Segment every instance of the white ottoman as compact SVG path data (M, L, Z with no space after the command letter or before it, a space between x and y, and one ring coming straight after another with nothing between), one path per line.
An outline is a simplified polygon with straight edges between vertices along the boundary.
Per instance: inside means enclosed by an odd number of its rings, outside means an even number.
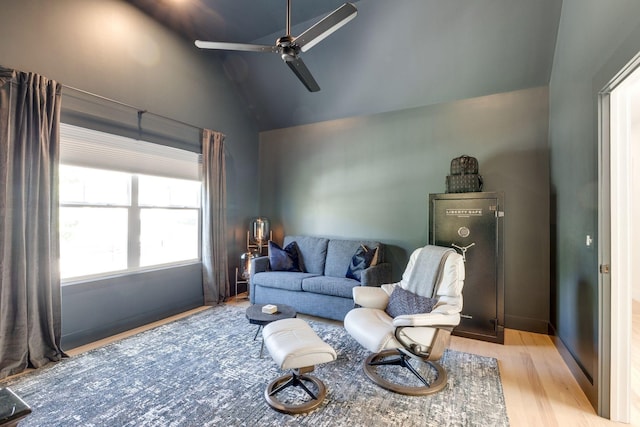
M283 369L290 369L291 373L280 377L272 381L265 390L265 399L272 408L281 412L296 414L313 410L321 404L326 394L326 388L321 380L314 376L307 374L314 370L315 365L330 362L336 359L336 352L331 346L322 340L304 320L295 318L276 321L264 326L263 333L264 344L275 362ZM290 397L286 404L275 396L290 386L296 386L301 388L312 398L308 400L301 400L298 396ZM305 383L311 385L311 390Z

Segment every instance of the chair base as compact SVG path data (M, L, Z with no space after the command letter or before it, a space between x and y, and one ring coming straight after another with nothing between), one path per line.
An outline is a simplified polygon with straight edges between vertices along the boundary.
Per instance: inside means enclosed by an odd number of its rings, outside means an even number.
M290 373L280 377L270 382L266 389L264 395L266 400L270 407L280 412L291 414L298 414L310 411L318 407L323 401L326 395L326 388L323 382L316 377L305 373L302 373L298 370L294 370ZM299 387L309 395L311 399L299 404L290 404L284 403L276 397L276 394L291 386L295 387ZM314 384L317 391L315 394L305 385L305 382Z
M428 381L409 363L410 357L399 349L388 349L371 355L365 360L363 368L368 378L373 382L383 388L399 394L418 396L430 395L440 391L447 385L447 374L444 368L437 362L428 360L420 359L422 363L429 365L436 372L436 378L431 382ZM386 366L391 365L400 366L408 369L414 376L418 378L423 385L419 386L402 385L388 380L380 375L375 368L377 366Z

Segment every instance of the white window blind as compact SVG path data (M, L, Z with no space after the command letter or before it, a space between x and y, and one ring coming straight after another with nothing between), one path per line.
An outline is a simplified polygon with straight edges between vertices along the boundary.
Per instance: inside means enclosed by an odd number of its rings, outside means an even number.
M131 173L170 177L183 179L200 180L201 155L188 151L93 130L62 123L60 123L60 162L64 164L127 172Z

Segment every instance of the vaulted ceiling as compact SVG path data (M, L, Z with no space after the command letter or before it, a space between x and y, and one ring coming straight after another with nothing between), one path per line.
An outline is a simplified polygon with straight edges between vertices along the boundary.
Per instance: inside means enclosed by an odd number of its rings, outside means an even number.
M276 54L201 50L201 54L218 56L222 60L228 77L234 83L261 130L289 127L302 124L409 108L546 85L550 78L562 0L361 0L352 3L359 9L356 18L301 56L321 87L321 92L310 93ZM190 40L204 40L266 44L271 45L285 33L286 0L128 0L144 11ZM296 36L342 4L344 0L292 0L292 35Z

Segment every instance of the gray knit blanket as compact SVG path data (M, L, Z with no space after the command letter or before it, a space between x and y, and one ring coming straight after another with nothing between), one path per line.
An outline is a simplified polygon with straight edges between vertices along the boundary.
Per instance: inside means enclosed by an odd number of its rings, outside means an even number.
M443 247L428 245L421 249L415 262L407 283L406 290L425 297L434 297L435 291L435 285L442 275L442 271L447 258L450 254L455 253L454 249Z

